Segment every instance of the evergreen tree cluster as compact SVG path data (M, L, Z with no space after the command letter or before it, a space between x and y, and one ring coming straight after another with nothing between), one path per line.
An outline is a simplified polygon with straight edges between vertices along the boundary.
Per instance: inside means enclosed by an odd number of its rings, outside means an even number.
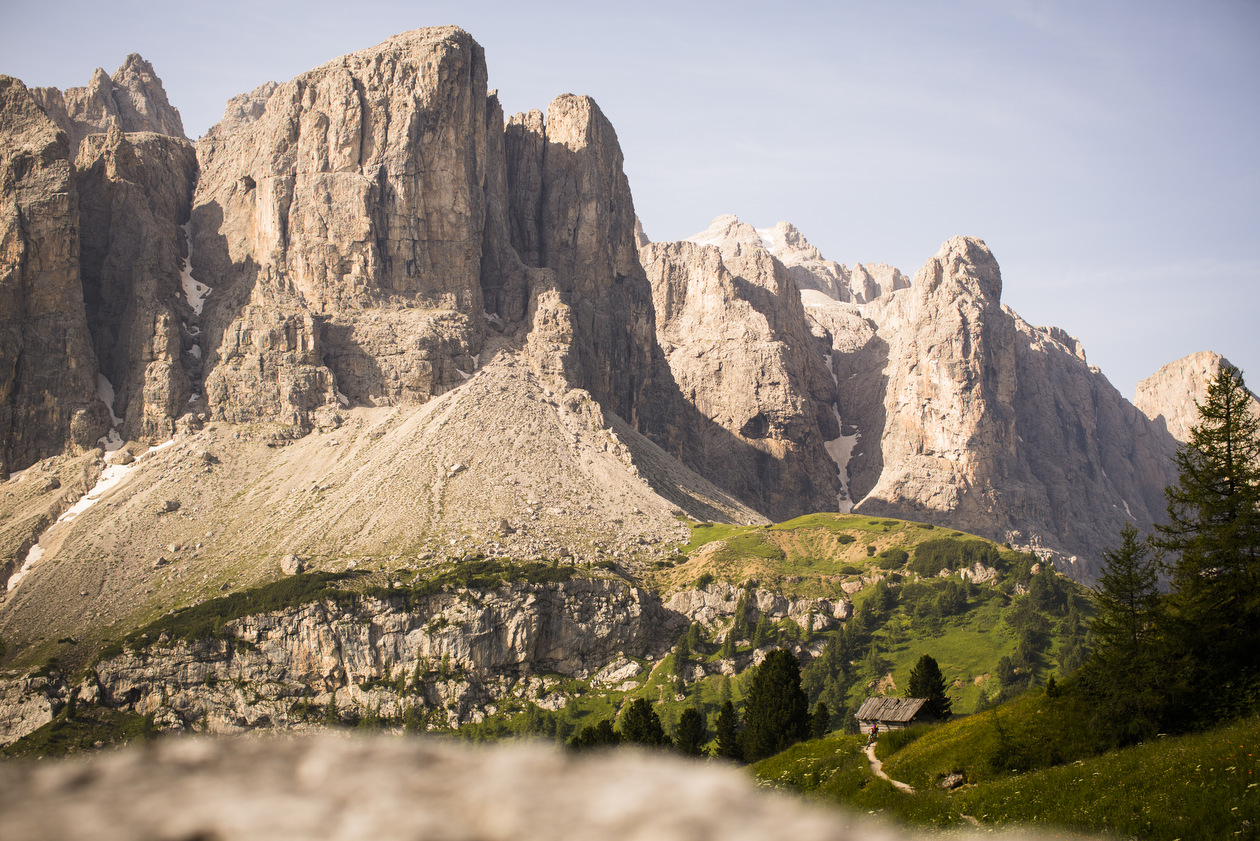
M1094 728L1099 737L1116 743L1131 742L1157 733L1180 731L1260 710L1260 421L1240 371L1227 365L1210 383L1197 425L1176 456L1179 480L1167 489L1167 523L1157 525L1157 533L1143 541L1131 526L1122 530L1120 547L1104 554L1104 571L1097 586L1098 613L1092 627L1093 651L1082 671L1082 688L1094 702ZM1170 592L1160 592L1161 574L1170 584Z
M716 720L713 755L738 761L754 762L773 755L799 741L822 737L829 730L830 712L825 702L816 703L811 714L801 683L800 665L795 656L787 650L775 649L755 668L741 718L730 698L723 701ZM642 697L629 703L622 713L619 728L611 718L586 726L567 743L571 749L582 750L626 744L672 748L687 756L705 756L709 735L704 713L696 707L687 708L680 716L675 736L672 740L666 733L652 704Z

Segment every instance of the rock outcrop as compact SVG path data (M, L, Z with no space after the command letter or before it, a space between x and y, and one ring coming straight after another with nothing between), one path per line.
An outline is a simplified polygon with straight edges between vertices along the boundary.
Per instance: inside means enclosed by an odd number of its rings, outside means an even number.
M481 249L486 215L486 67L481 49L465 32L449 28L406 33L370 50L350 54L274 88L258 118L218 128L197 144L201 171L193 211L194 271L215 289L206 307L206 394L212 416L232 421L272 420L304 430L314 425L316 411L338 405L338 387L351 403L416 404L458 383L473 369L482 341Z
M882 295L910 286L910 280L894 267L883 264L855 264L852 271L842 264L826 259L816 247L812 245L793 224L782 220L772 228L755 230L770 253L784 264L802 292L814 290L841 302L867 303Z
M1172 478L1172 440L1119 395L1098 370L1090 367L1078 342L1059 329L1033 327L999 304L1003 278L991 253L979 239L954 238L917 274L912 288L882 296L864 307L825 303L809 306L809 312L833 337L832 364L838 383L841 415L861 433L849 469L858 511L937 522L1054 555L1077 579L1092 581L1100 555L1127 521L1148 530L1162 509L1162 489Z
M780 521L815 510L835 510L838 488L836 471L823 444L840 436L834 411L835 385L805 318L798 288L783 265L765 249L756 230L730 217L720 217L708 231L686 242L646 244L640 256L652 282L658 339L674 381L688 409L673 420L670 439L678 442L678 456L725 488Z
M480 719L510 697L526 700L544 699L558 681L534 678L537 673L586 679L620 656L660 660L686 625L686 619L663 608L658 598L618 581L574 580L561 584L509 584L497 590L467 590L420 597L372 598L320 602L226 622L223 640L161 643L97 663L95 669L102 704L131 704L144 713L168 706L187 727L200 723L216 732L301 722L292 706L305 698L322 705L335 702L348 712L378 709L383 716L399 720L412 702L423 706L434 723L451 726ZM254 691L239 692L242 682Z
M873 513L920 512L948 513L960 529L975 529L988 515L982 512L1002 511L997 495L1007 493L1010 480L1021 481L1024 477L1009 471L1017 463L1014 400L1016 385L1014 322L1000 309L1001 277L997 263L981 241L960 237L949 241L917 274L911 289L878 300L866 314L877 324L881 345L885 345L883 411L885 420L877 447L863 429L862 453L852 464L854 490L864 500L859 507ZM847 397L846 381L841 380L841 408L856 401ZM840 361L838 369L855 366Z
M615 130L591 98L564 94L549 105L544 123L537 112L514 116L507 127L506 146L512 243L526 263L548 269L555 288L540 290L531 316L538 335L533 338L545 370L562 370L569 382L590 392L606 408L639 429L652 426L653 417L672 412L675 393L659 393L655 375L661 363L656 341L652 291L638 258L634 207ZM548 350L548 344L568 349L561 353Z
M59 131L19 80L0 76L0 476L63 452L79 452L94 445L109 427L108 412L97 396L97 362L87 327L80 274L79 207L69 146L64 132Z
M116 122L104 133L88 135L81 141L75 169L79 201L81 274L88 327L92 335L100 372L113 387L113 412L122 422L121 434L125 439L157 443L174 435L176 419L186 413L193 382L200 370L197 315L182 287L181 266L188 252L181 224L187 221L197 168L193 147L187 140L150 132L121 133Z
M1134 405L1158 425L1162 425L1178 442L1188 442L1191 428L1199 423L1199 406L1206 401L1208 383L1217 376L1224 367L1233 367L1222 355L1211 352L1198 352L1162 366L1158 371L1136 384ZM1253 401L1253 408L1260 414L1260 401Z
M280 84L264 86L230 103L225 118L197 144L202 172L193 209L194 271L214 288L205 316L207 404L212 416L235 422L266 419L304 431L336 405L418 405L458 384L476 368L489 331L520 348L554 387L583 387L610 410L638 427L640 405L648 402L656 361L650 289L635 255L633 207L614 130L590 98L564 95L550 104L545 121L537 111L505 121L495 96L487 88L482 49L463 31L451 27L406 33Z
M223 118L208 130L205 137L210 138L223 137L257 120L265 113L267 101L279 85L273 81L268 81L247 93L239 94L229 99L225 106Z
M481 720L505 705L531 703L558 710L574 696L571 680L636 689L692 622L700 622L718 637L727 632L740 598L728 583L674 593L668 600L619 580L575 577L562 583L506 583L495 589L461 588L420 595L396 581L386 594L350 594L223 621L215 638L171 639L167 633L97 660L87 678L76 688L54 667L47 674L0 682L0 745L8 744L51 720L75 694L78 702L153 714L167 730L194 729L228 734L246 729L303 727L311 718L310 706L318 705L327 721L330 703L352 720L369 712L399 722L414 705L429 727L450 727ZM745 621L790 619L817 632L831 630L853 613L851 602L786 597L759 589L750 593ZM724 660L695 662L694 681L711 674L733 674L759 661L769 647ZM787 643L805 663L821 651L822 641L811 644Z

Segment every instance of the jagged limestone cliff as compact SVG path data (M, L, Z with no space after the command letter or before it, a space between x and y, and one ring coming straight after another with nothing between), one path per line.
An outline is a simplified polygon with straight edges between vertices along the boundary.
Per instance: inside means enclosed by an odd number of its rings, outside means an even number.
M1101 552L1127 522L1148 530L1162 510L1162 489L1173 477L1173 440L1122 398L1097 369L1089 366L1078 342L1059 329L1033 327L1000 304L1002 278L997 262L982 241L961 237L952 239L918 272L912 287L884 295L864 307L810 300L809 315L830 332L841 416L860 433L849 468L857 510L947 524L1052 555L1079 580L1092 581Z
M109 426L108 412L97 396L97 361L87 327L80 273L79 204L69 142L19 80L0 76L0 477L47 457L91 448Z
M302 728L319 708L318 722L340 717L356 719L370 712L400 722L413 706L426 727L451 727L479 721L503 707L531 703L554 711L573 698L572 679L594 690L635 689L693 621L713 630L734 616L741 594L724 582L675 593L668 601L616 578L574 578L558 583L507 583L495 589L455 587L419 594L397 580L384 592L324 597L289 607L218 621L216 636L180 636L178 621L99 658L78 685L56 667L38 676L0 682L0 746L45 725L74 696L78 702L152 713L162 729L227 733L259 728ZM852 613L852 604L824 599L786 599L771 592L754 592L745 618L813 622L816 630L828 630ZM725 659L695 662L687 679L700 680L709 674L734 674L766 655L760 650ZM806 661L822 648L797 642L788 645Z
M647 244L639 254L652 282L659 343L687 410L674 418L669 433L680 459L779 521L816 510L834 510L839 489L835 465L828 458L823 442L840 437L834 412L835 386L804 315L798 287L784 267L765 250L756 231L731 217L720 217L709 230L688 242Z

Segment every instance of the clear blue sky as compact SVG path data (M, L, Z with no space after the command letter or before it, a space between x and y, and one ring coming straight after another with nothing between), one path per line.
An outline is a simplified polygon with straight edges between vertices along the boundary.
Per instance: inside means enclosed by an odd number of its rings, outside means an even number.
M560 92L590 93L618 129L639 216L653 240L678 239L703 229L716 214L734 213L759 227L790 219L830 258L842 262L889 262L911 275L951 235L983 237L1003 266L1004 300L1032 324L1056 324L1082 339L1089 357L1127 397L1138 379L1188 352L1216 349L1240 366L1260 391L1260 6L1257 0L1033 2L991 0L803 3L687 2L589 3L324 2L108 3L0 1L0 70L33 85L82 86L97 65L112 73L130 51L151 60L194 138L219 118L226 98L271 79L283 81L343 53L371 46L404 29L455 23L470 31L486 49L491 80L508 112L543 107Z

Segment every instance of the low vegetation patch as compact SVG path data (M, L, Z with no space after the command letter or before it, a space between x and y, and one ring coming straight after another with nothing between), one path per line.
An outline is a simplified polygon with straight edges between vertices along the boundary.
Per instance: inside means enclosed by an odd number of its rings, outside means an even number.
M61 756L94 750L106 746L147 740L155 737L157 732L151 717L95 705L80 705L73 712L68 706L52 721L0 750L0 756L34 758Z
M912 560L909 565L910 570L924 576L933 576L943 569L954 570L971 567L978 563L988 567L1002 567L1000 555L994 544L978 538L956 537L951 536L923 541L915 546Z
M108 647L100 656L100 660L122 652L122 645L133 648L148 647L164 635L171 640L225 639L225 623L242 617L281 610L325 599L344 600L355 598L355 593L339 585L347 584L356 577L356 573L337 573L317 572L294 575L264 585L196 604L159 618L129 635L124 642Z
M278 611L324 600L348 604L363 596L405 599L409 608L421 599L449 589L495 589L507 582L522 581L532 583L565 582L574 576L574 567L565 564L477 558L459 563L429 578L418 580L406 587L387 587L372 583L370 572L318 572L297 574L267 584L196 604L163 616L131 633L122 641L106 647L97 658L104 659L120 654L124 647L135 649L148 647L164 637L169 640L227 639L226 623L244 617Z

